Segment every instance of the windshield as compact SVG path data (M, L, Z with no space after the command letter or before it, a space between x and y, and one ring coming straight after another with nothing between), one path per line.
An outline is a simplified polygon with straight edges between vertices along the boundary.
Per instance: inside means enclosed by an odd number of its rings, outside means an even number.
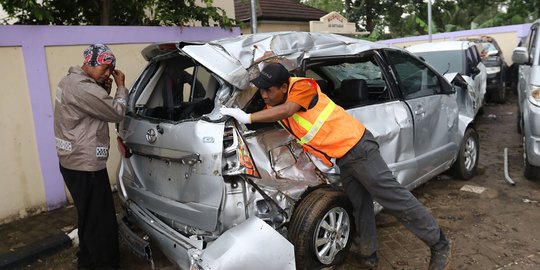
M414 54L418 56L424 58L424 60L436 69L441 74L457 72L465 74L463 59L462 55L462 51L438 51L436 52L418 52Z

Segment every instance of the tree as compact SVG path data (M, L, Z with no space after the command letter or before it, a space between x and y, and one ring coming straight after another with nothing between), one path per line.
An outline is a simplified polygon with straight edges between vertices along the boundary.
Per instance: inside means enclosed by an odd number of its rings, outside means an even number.
M213 0L204 0L200 1L192 0L43 0L41 4L34 0L0 0L0 4L11 19L17 19L16 24L28 24L39 25L43 24L64 25L175 25L184 26L196 21L200 22L203 26L214 24L224 27L230 27L236 24L235 20L228 17L223 9L212 6ZM7 20L4 20L3 24L7 24ZM202 6L196 4L202 2Z
M344 13L344 4L342 0L302 0L302 3L309 6L325 11L329 13L333 11L335 11L343 15Z

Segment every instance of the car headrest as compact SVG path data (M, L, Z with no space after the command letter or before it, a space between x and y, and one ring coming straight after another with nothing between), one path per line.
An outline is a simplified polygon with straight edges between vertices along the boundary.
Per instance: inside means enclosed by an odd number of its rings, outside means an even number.
M342 81L341 86L341 96L340 94L342 100L348 102L358 102L365 101L369 99L369 91L367 83L364 79L347 79Z

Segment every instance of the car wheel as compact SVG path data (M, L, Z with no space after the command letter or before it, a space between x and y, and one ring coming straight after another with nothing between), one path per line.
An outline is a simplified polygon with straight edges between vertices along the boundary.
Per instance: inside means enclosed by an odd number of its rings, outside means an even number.
M523 147L524 167L524 175L527 179L531 180L535 180L540 179L540 167L535 166L530 164L528 161L526 148L525 137L523 137Z
M344 261L350 248L354 229L352 211L352 206L345 193L341 191L328 188L322 188L314 191L309 194L297 205L289 225L288 237L295 247L296 263L296 269L319 269L322 267L338 264Z
M468 180L474 176L478 165L480 148L479 150L479 139L478 135L474 129L468 128L465 133L465 134L461 143L459 153L456 162L453 164L452 169L453 173L458 177L464 180Z

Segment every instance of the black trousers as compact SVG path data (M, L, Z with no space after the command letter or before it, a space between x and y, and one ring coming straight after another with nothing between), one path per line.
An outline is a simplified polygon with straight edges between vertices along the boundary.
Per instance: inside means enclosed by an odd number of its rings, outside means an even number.
M387 212L395 217L410 231L430 247L437 243L440 237L440 228L433 216L414 196L411 192L401 185L395 178L380 154L378 144L371 133L367 129L360 141L344 156L337 161L341 174L341 181L346 192L353 205L356 228L359 241L361 256L368 256L377 251L378 245L373 199L385 208Z
M108 174L106 169L91 172L66 169L60 165L60 169L66 185L72 196L78 215L78 224L79 250L77 254L78 260L77 264L78 268L93 269L105 269L118 268L118 256L119 252L118 243L118 226L116 220L116 215Z

